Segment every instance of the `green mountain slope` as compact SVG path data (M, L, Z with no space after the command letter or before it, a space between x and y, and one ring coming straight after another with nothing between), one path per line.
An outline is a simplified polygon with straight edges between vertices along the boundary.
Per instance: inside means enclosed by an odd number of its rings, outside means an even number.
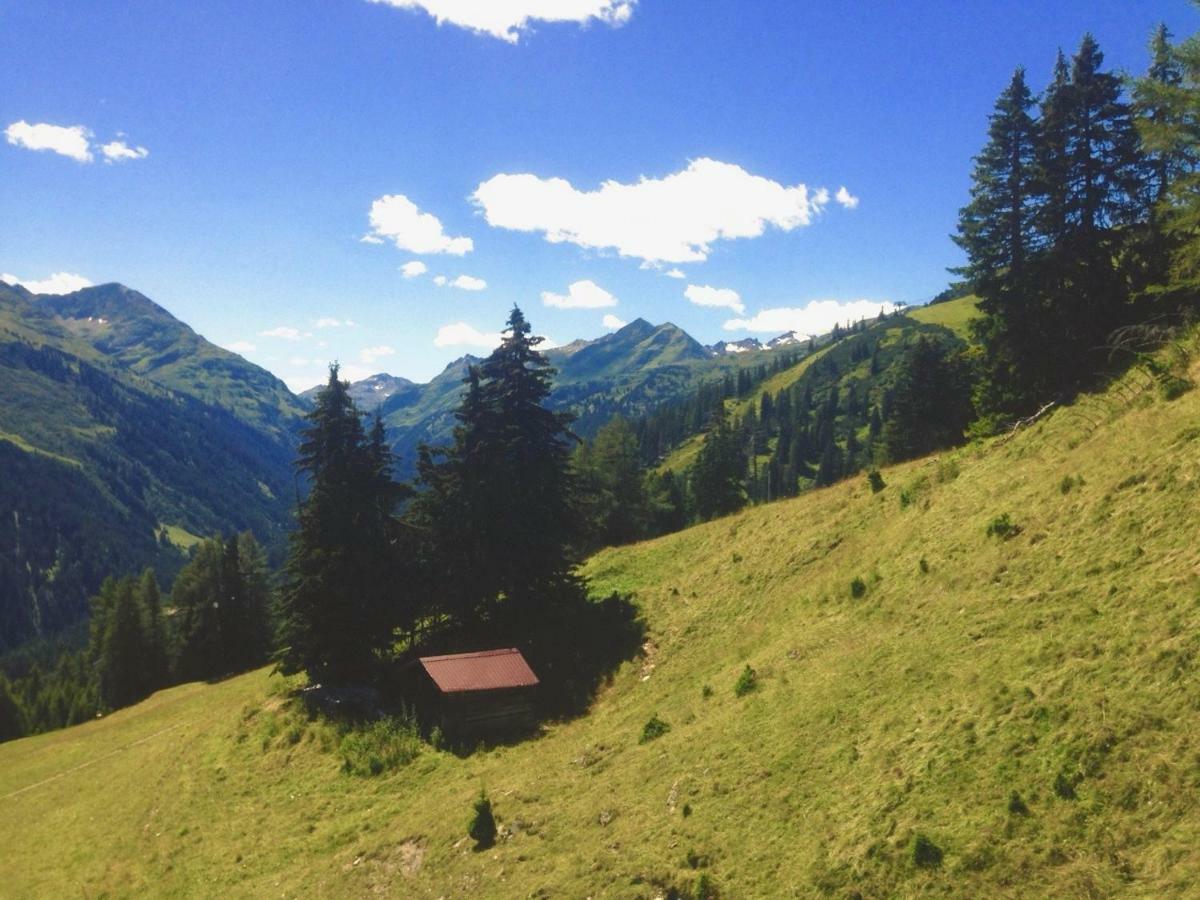
M1111 392L1053 412L1017 436L884 470L880 494L858 479L650 542L598 554L586 567L596 592L633 592L650 629L644 657L625 664L585 718L549 726L537 740L460 757L426 748L406 767L372 780L342 774L331 733L288 709L285 682L261 672L216 685L186 685L97 722L0 746L0 879L17 896L75 893L442 897L659 897L708 875L725 896L1186 897L1200 880L1200 774L1194 738L1200 731L1200 391L1166 403L1134 373ZM494 849L474 853L465 835L467 813L482 783L494 801L503 836ZM671 726L662 738L639 744L643 725L655 714ZM739 698L733 687L747 664L757 671L757 689Z
M580 341L545 352L557 371L549 406L574 412L577 417L573 430L582 437L590 437L615 414L633 417L652 411L657 405L687 395L700 380L760 364L772 358L770 350L717 357L671 322L655 326L639 318L615 332L593 341ZM388 398L379 407L399 462L398 471L403 478L411 474L419 443L449 443L455 422L453 414L461 396L467 365L480 361L471 355L455 361L434 380L415 391L405 391Z
M296 490L291 470L298 403L272 375L210 344L145 297L115 284L61 296L39 297L0 284L0 460L6 477L0 479L0 651L32 638L56 633L86 615L88 598L106 575L124 574L151 563L168 579L184 557L172 541L196 534L252 529L266 546L281 551Z

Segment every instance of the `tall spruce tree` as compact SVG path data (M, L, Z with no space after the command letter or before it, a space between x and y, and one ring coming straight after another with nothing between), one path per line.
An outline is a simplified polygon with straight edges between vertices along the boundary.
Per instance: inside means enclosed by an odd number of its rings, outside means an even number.
M134 703L148 694L151 688L147 671L147 644L143 627L144 616L138 600L137 583L132 577L118 580L108 579L101 588L101 598L107 612L96 661L101 701L107 708L116 709Z
M1131 279L1128 260L1141 193L1142 161L1136 129L1118 77L1103 70L1103 56L1095 40L1087 34L1069 65L1060 51L1036 127L1028 117L1029 97L1022 81L1015 78L998 103L988 146L978 159L971 205L964 209L958 238L968 253L967 272L982 298L982 316L974 328L983 349L982 374L975 397L978 410L995 425L1005 416L1025 413L1053 396L1078 390L1099 374L1107 362L1106 342L1110 333L1130 317ZM1032 152L1004 154L1005 137L1017 133L1032 137ZM1017 159L1024 174L1031 159L1033 178L1010 177ZM1017 190L1005 195L1004 184L1023 185L1018 202Z
M967 254L968 264L959 270L983 296L983 308L1004 312L1021 300L1034 234L1035 155L1037 143L1037 126L1030 113L1035 101L1026 83L1024 69L1019 67L997 101L990 119L988 142L975 160L970 202L960 213L958 232L954 239Z
M648 533L650 517L644 472L639 457L637 437L629 422L618 415L600 428L594 439L581 445L575 456L575 466L579 480L580 505L584 512L590 537L589 548L621 545L640 539Z
M1149 72L1137 82L1134 92L1139 116L1138 125L1151 168L1150 195L1154 203L1154 222L1160 229L1169 266L1162 284L1156 286L1156 293L1165 297L1171 307L1197 308L1200 291L1200 115L1200 36L1194 35L1176 46L1171 46L1166 28L1160 26L1151 43L1153 59Z
M395 549L390 539L391 501L397 491L390 478L390 455L380 433L368 440L359 412L335 363L303 430L297 467L309 482L309 494L300 506L279 603L278 658L283 672L306 671L313 680L358 680L370 678L380 657L390 651L403 602L404 585L385 576Z
M745 504L746 498L743 486L746 475L747 464L738 428L732 426L723 404L719 404L696 458L689 470L689 480L696 513L704 521L735 512Z
M893 392L889 418L881 430L884 455L888 462L901 461L930 453L959 443L971 416L970 389L966 370L960 358L941 343L921 335L907 351L901 362Z
M415 503L414 518L428 537L427 550L443 607L463 625L500 610L515 619L533 613L569 580L573 563L571 548L580 544L580 521L572 502L570 415L546 408L555 371L537 348L543 339L535 335L520 309L513 306L500 346L467 374L465 394L456 413L458 421L452 446L437 451L423 448L418 468L423 491Z

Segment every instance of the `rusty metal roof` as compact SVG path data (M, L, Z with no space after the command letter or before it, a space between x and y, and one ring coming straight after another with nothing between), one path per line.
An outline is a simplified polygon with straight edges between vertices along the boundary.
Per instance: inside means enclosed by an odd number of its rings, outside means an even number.
M419 661L442 693L452 693L536 686L540 682L516 647L469 653L426 657L422 657Z

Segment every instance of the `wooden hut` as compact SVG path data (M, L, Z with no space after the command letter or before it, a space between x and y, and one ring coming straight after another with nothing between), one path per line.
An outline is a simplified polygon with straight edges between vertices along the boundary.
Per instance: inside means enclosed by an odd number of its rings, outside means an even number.
M427 677L425 694L432 700L438 722L446 735L455 738L516 733L531 729L534 723L533 696L539 681L518 649L509 648L467 653L418 658L420 667Z

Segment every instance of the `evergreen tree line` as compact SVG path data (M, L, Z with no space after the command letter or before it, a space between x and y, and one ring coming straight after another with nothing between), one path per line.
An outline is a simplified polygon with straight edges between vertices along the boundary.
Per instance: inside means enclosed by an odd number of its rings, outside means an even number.
M1019 67L995 104L985 146L975 161L970 201L961 212L956 239L969 260L959 271L979 296L982 316L974 326L982 351L974 377L973 399L980 432L994 431L1004 423L1092 385L1122 363L1121 350L1133 349L1116 338L1131 326L1171 325L1196 308L1195 278L1197 206L1196 186L1200 58L1194 38L1175 48L1161 25L1151 40L1151 66L1128 93L1120 76L1103 68L1103 53L1089 34L1069 62L1060 51L1047 89L1035 97Z
M908 320L897 317L845 330L847 339L831 347L792 384L773 393L764 390L735 418L725 400L753 397L753 389L739 393L728 391L729 380L701 386L693 403L675 407L690 412L707 403L702 444L693 462L681 473L652 470L646 463L645 435L661 434L643 420L632 424L616 418L576 452L575 468L586 487L589 549L651 537L732 512L746 505L794 496L804 489L828 485L873 466L914 457L957 443L971 417L970 370L964 344L939 328L922 329Z
M367 428L335 364L307 419L298 466L312 487L300 507L279 604L277 659L284 673L305 671L312 682L378 682L404 652L469 635L493 635L518 628L531 635L552 615L554 602L577 593L580 586L572 571L583 544L578 479L570 464L576 440L570 431L571 415L546 408L554 374L520 309L513 308L501 345L483 362L469 368L451 445L420 448L416 485L397 484L392 475L392 456L378 418Z
M106 579L92 600L88 644L85 650L62 654L48 673L36 662L21 676L11 680L0 675L0 741L71 725L142 700L155 690L184 681L219 678L265 663L271 646L271 587L266 555L249 531L239 536L215 537L198 544L164 600L153 570L147 568L141 575Z

